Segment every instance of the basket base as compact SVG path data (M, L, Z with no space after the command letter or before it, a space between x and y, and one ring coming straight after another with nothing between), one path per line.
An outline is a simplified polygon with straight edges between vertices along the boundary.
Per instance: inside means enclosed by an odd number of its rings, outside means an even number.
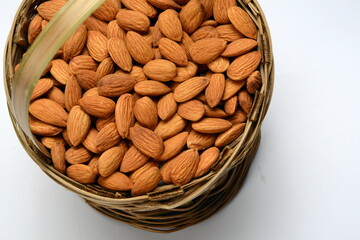
M193 200L184 206L169 210L162 210L143 212L130 212L114 209L104 208L92 205L88 201L88 204L98 211L114 219L125 223L137 228L148 231L162 233L168 233L177 231L201 222L210 217L218 211L233 199L239 191L243 184L249 171L252 161L254 158L260 144L261 135L260 131L252 147L243 162L229 171L223 184L211 190L207 193Z

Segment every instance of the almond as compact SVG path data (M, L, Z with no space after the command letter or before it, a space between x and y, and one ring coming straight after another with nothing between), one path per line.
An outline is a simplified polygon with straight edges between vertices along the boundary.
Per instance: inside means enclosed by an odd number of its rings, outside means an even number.
M203 7L199 1L197 0L190 0L182 9L179 14L180 18L184 31L188 33L188 34L192 34L201 24L204 19L205 13Z
M182 132L169 139L164 142L164 151L162 155L155 159L157 161L164 162L174 157L180 153L186 144L189 133L187 132Z
M107 36L109 39L112 38L125 39L126 34L125 30L121 28L118 24L116 20L113 20L112 22L111 20L107 26Z
M125 9L121 9L118 13L116 17L117 22L120 26L122 28L127 31L134 31L143 33L148 31L150 26L150 21L148 17L144 14L138 11L134 11Z
M51 75L59 82L64 85L66 84L68 79L72 77L72 76L69 65L63 60L59 59L56 59L51 61L52 66L50 70Z
M155 133L160 137L163 139L167 139L172 137L176 135L182 131L186 126L186 121L177 114L175 114L172 118L166 121L160 121L158 125L155 130Z
M99 132L94 128L90 128L90 129L86 137L83 141L82 143L86 149L93 153L97 154L101 152L97 150L96 145L96 139Z
M220 154L220 150L216 147L212 147L203 152L200 156L200 159L198 167L196 172L194 176L194 178L197 178L202 176L209 171L214 164L215 164L218 159Z
M106 178L102 177L99 177L98 182L99 185L107 189L115 191L128 191L132 189L133 185L130 179L124 174L119 172L116 172Z
M68 0L53 0L51 1L47 1L40 4L37 8L37 10L40 16L44 19L48 21L50 21L60 9L64 6L67 1Z
M176 42L166 38L161 38L159 42L159 49L162 56L172 62L179 66L187 66L188 64L188 58L183 48L177 43Z
M37 119L31 116L29 116L29 122L30 128L33 134L35 134L43 136L54 136L62 132L63 130L62 128L51 125Z
M93 13L94 16L101 20L108 21L112 21L114 18L115 20L116 15L118 12L120 8L120 2L117 0L106 0L100 7L96 9Z
M112 99L101 96L91 96L87 97L84 97L80 99L79 104L84 111L89 114L96 117L105 118L110 116L114 113L115 109L115 103Z
M225 89L224 94L222 100L227 100L234 96L235 94L239 92L239 91L246 83L246 81L245 80L241 81L234 81L230 79L226 79L225 85Z
M122 138L126 138L129 137L129 133L130 129L134 124L135 119L134 117L133 108L135 103L132 95L130 94L123 94L118 100L116 105L115 114L115 119L118 130L119 133Z
M151 32L152 38L152 45L153 47L157 47L159 46L159 42L162 37L163 39L163 35L160 29L159 22L157 21L154 26L152 33Z
M71 144L74 146L78 146L86 137L90 128L91 123L91 119L89 115L82 110L80 106L75 106L71 109L67 122L67 130Z
M124 6L129 9L140 12L144 14L148 17L151 18L155 17L157 13L156 9L149 4L147 0L123 0L121 1Z
M238 138L244 131L246 125L245 123L241 123L239 124L233 125L233 127L228 130L227 131L220 134L219 135L216 140L215 142L215 146L219 147L223 147L229 144Z
M224 107L224 109L227 115L230 116L234 114L236 110L238 102L237 96L233 96L233 97L226 101Z
M197 64L194 63L189 61L187 66L185 67L178 67L176 70L176 75L172 80L172 81L177 82L183 82L187 80L188 80L196 75L198 68Z
M106 125L111 123L115 123L115 114L114 114L109 117L105 118L97 118L96 122L95 123L96 128L98 131L102 131L100 130L103 129Z
M99 62L103 61L105 59L109 56L108 53L107 43L108 41L107 37L105 35L98 31L90 31L88 32L87 43L87 48L92 58Z
M228 58L220 57L219 57L207 65L210 70L215 73L221 73L226 72L229 66L230 66L230 62Z
M168 161L164 163L160 169L160 172L162 179L163 182L168 184L172 183L171 176L171 165L173 161Z
M62 141L65 146L66 144L70 146L71 147L73 147L71 143L66 129L64 129L62 133L62 136L56 136L53 138L58 138L61 143ZM44 138L41 139L43 144L47 147L43 142ZM50 147L49 147L50 149L52 148ZM51 145L53 144L52 142Z
M260 63L262 57L260 51L254 51L239 57L232 62L227 71L227 75L233 80L236 81L243 80L250 76L258 67Z
M256 71L250 75L247 80L247 91L251 94L255 94L261 87L261 75L259 71Z
M118 97L127 92L132 91L134 87L136 82L135 81L130 75L122 74L109 74L102 78L98 83L98 87L99 95L107 97Z
M120 143L121 138L118 132L117 127L115 123L109 123L100 130L95 140L95 145L98 152L102 152L107 150L115 146Z
M213 74L210 80L210 82L207 88L206 89L205 93L208 105L212 108L216 107L220 102L223 96L225 88L225 76L222 74Z
M230 43L222 54L223 57L236 57L245 54L249 52L258 46L258 44L256 40L246 38L242 38L242 39L235 40L234 42Z
M71 35L66 41L64 45L63 45L61 49L62 51L62 55L64 60L67 61L79 55L82 51L85 45L87 37L87 30L86 25L82 24L76 31L76 32Z
M158 112L159 117L163 120L167 120L173 117L174 115L177 111L177 104L174 98L174 94L173 93L169 93L161 98L159 101L157 106Z
M233 6L237 6L236 0L214 0L214 4L213 9L214 19L219 23L223 24L230 23L230 21L228 15L228 9Z
M109 149L103 153L101 155L98 161L98 168L99 174L103 177L108 177L114 173L119 167L122 161L127 150L126 144L123 141L119 146L115 147Z
M72 58L72 59L69 64L69 65L71 72L71 73L76 75L78 73L82 70L87 70L96 71L98 67L98 65L96 61L90 56L86 55L79 55Z
M84 147L82 146L78 146L80 147L73 147L67 150L65 154L65 158L68 163L73 164L80 164L88 162L92 158L92 154Z
M229 121L234 125L237 124L246 122L248 118L246 113L245 112L241 110L237 110L232 116L227 119Z
M238 31L244 35L249 38L256 39L257 35L257 29L255 24L249 15L241 8L237 6L233 6L228 9L228 16L231 22Z
M218 25L218 23L214 20L207 20L203 22L200 27L209 26L217 27ZM206 0L200 0L203 1L208 1Z
M61 136L55 136L53 137L43 137L41 138L41 142L46 148L51 149L52 149L55 143L59 142L65 145L66 143L63 137ZM65 132L64 130L63 133Z
M83 95L83 97L88 97L99 96L98 89L97 87L90 89L86 91Z
M154 161L148 161L147 163L143 165L143 166L132 173L131 172L130 179L133 183L134 182L148 170L151 168L155 167L157 168L159 167L159 163Z
M41 24L43 19L42 18L41 16L37 14L34 17L31 21L28 28L28 43L31 44L33 43L42 30Z
M199 0L199 1L202 5L204 10L205 16L204 14L204 19L209 19L212 15L213 17L213 8L215 0Z
M216 29L212 26L205 26L200 28L191 35L192 40L195 42L202 39L209 38L218 38L219 36L219 35Z
M187 184L192 179L197 168L199 163L199 156L198 151L194 149L190 149L183 152L176 157L171 161L173 161L171 165L171 179L174 184L180 186Z
M222 109L218 108L212 108L207 105L204 105L205 109L205 117L216 118L222 118L227 117L227 115Z
M89 31L97 31L101 32L104 36L107 36L107 22L101 20L95 17L91 16L86 19L85 23L88 30Z
M209 83L209 80L205 77L194 77L182 83L175 89L174 93L174 97L177 102L185 102L192 99L207 87Z
M136 101L134 108L134 114L137 121L143 126L150 129L154 129L157 125L158 121L158 117L156 104L148 97L144 97Z
M66 84L64 96L65 96L65 106L68 112L69 111L71 110L73 106L77 105L82 96L82 90L77 80L74 76L73 76L69 78Z
M168 38L174 41L179 41L181 40L183 35L182 26L179 18L179 14L174 10L172 9L168 9L161 13L158 18L159 27L162 33L163 34Z
M183 32L183 35L180 46L183 48L189 60L191 60L190 52L190 48L191 46L194 42L190 36L185 32Z
M144 81L148 79L147 78L144 73L143 70L143 68L139 66L133 66L133 68L130 74L136 82Z
M51 79L43 78L44 79L40 79L36 84L31 96L30 101L34 101L33 100L38 98L45 94L51 89L52 89L53 85L53 81ZM175 71L176 73L176 70Z
M201 133L211 134L218 133L226 131L232 127L232 124L228 121L223 119L217 118L205 118L200 121L192 124L192 128L196 131L200 132Z
M127 173L135 171L143 166L144 166L149 159L149 157L145 155L141 152L133 145L129 149L126 153L121 164L120 169L121 172Z
M65 148L64 144L60 142L55 142L51 150L51 156L54 167L56 170L63 174L65 174L66 169L65 152L66 151Z
M216 135L210 134L205 134L197 132L193 130L192 130L189 135L187 139L187 147L192 149L203 150L208 148L214 145L216 139Z
M197 41L190 48L190 54L193 61L200 64L207 64L213 61L220 56L225 49L227 44L226 45L226 41L219 38L208 38Z
M253 103L252 97L251 96L246 90L242 90L239 94L238 99L239 99L239 103L243 111L248 114L250 113Z
M97 86L98 82L96 79L96 73L95 71L87 70L79 70L76 76L78 83L82 89L86 91L90 89L94 88Z
M162 10L173 9L177 10L181 9L181 6L172 0L148 0L149 3L153 5L153 6Z
M98 156L94 157L93 157L91 161L88 164L88 166L92 169L93 173L97 176L99 176L98 166L98 162L99 158Z
M46 97L54 101L64 108L65 108L65 98L64 94L61 90L56 87L53 87L47 92Z
M158 157L163 153L164 149L164 147L162 139L155 133L149 129L140 126L136 126L130 129L130 137L134 145L144 154L150 157L154 158Z
M151 191L156 188L156 187L159 183L161 179L161 175L159 169L156 167L152 167L146 171L140 176L139 176L134 184L132 191L132 196L140 196L145 194Z
M113 60L119 67L125 71L130 72L132 68L132 58L126 47L125 41L121 39L115 38L110 38L108 42L108 50L110 55Z
M67 122L68 117L68 113L57 103L51 100L47 99L38 99L31 103L29 107L29 111L31 115L40 120L44 122L52 125L61 127L65 127Z
M129 52L134 59L136 61L140 63L145 65L146 64L150 61L154 59L154 55L153 51L151 47L141 35L135 32L131 31L129 31L126 36L125 41Z
M145 75L151 79L163 82L166 82L172 80L176 75L177 74L176 69L176 65L170 61L161 59L157 59L149 62L144 66L143 71Z
M243 35L238 31L236 29L232 24L227 24L225 25L221 25L216 28L216 29L218 33L220 38L225 40L229 42L231 42L239 39L244 38L244 35Z
M82 164L74 164L76 165L69 166L66 171L67 176L77 182L84 184L90 184L95 182L96 180L96 175L95 175L90 167L86 165Z
M178 108L178 114L183 118L190 121L194 121L194 122L199 120L204 116L205 112L204 106L200 101L196 100L192 100L184 103L181 103Z
M163 83L156 81L146 80L148 81L142 81L137 83L134 88L135 92L141 95L146 96L160 96L169 93L171 90L168 86Z

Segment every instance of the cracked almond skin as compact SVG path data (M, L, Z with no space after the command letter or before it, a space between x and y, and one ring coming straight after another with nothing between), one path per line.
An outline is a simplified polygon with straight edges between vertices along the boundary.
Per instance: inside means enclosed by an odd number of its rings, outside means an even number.
M133 109L135 103L132 95L128 93L126 93L121 96L118 100L116 105L115 114L115 120L117 128L119 133L122 138L126 138L129 137L130 127L134 126L135 119Z
M197 131L201 133L211 134L220 133L226 131L232 127L232 124L228 121L223 119L217 118L205 118L200 121L192 124L192 128L196 131Z
M231 22L238 31L244 35L249 38L256 39L257 35L257 29L255 24L249 15L241 8L237 6L233 6L228 9L228 16Z
M162 155L155 159L155 160L160 162L164 162L174 157L180 153L186 144L189 133L187 132L182 132L169 139L164 142L164 151Z
M67 124L68 114L59 104L54 101L47 99L38 99L31 103L29 107L29 111L31 115L40 120L44 122L55 126L62 127L66 127Z
M193 61L199 64L208 64L215 60L216 59L222 54L225 49L227 45L226 41L220 38L206 38L198 41L191 45L190 50L190 54Z
M119 172L116 172L114 173L108 177L104 177L100 176L98 180L98 184L103 187L110 190L115 191L129 191L132 189L133 185L133 184L129 178L124 174Z
M195 173L194 178L197 178L202 176L209 171L214 164L215 164L218 159L220 154L220 150L216 147L212 147L203 152L200 156L200 159L198 167L196 172Z
M101 118L106 118L112 115L115 111L115 102L111 99L106 97L100 96L91 96L87 97L84 97L79 100L79 104L84 111L93 116Z
M91 124L91 119L89 115L85 112L83 111L81 107L77 105L72 108L69 114L67 124L67 130L69 138L70 141L73 146L78 146L86 137L89 131Z
M120 171L124 173L129 173L135 171L140 168L148 162L149 158L149 157L145 155L136 148L134 145L130 147L126 153L120 166Z
M186 127L187 121L182 118L176 113L172 118L166 121L160 121L158 125L155 130L155 133L160 137L163 139L167 139L172 137L178 134L179 133Z
M234 125L231 128L225 132L221 133L217 138L215 142L215 146L219 147L223 147L227 145L235 140L244 132L246 124L245 123L242 123Z
M98 83L98 89L99 95L106 97L118 97L124 94L133 90L136 82L135 81L130 75L120 73L118 74L110 74L102 78Z
M109 123L103 128L99 131L96 137L95 142L96 151L101 152L108 150L108 149L113 147L120 143L121 139L121 137L118 132L117 127L115 123Z
M161 179L161 175L159 169L156 167L152 167L143 173L142 175L137 178L133 186L132 191L132 196L140 196L145 194L155 189L159 183Z
M150 157L155 158L159 157L163 152L164 150L164 146L163 141L160 136L159 136L154 132L149 129L139 126L135 126L130 129L130 137L134 145L144 154Z
M96 175L95 175L90 167L86 165L82 164L76 164L69 166L66 170L66 172L67 176L76 181L83 184L91 184L95 182L96 180Z
M208 148L214 145L216 139L216 135L212 134L205 134L197 132L194 130L192 130L189 135L187 139L187 147L191 149L203 150Z
M196 96L207 87L209 83L209 79L205 77L195 77L183 82L175 89L174 94L174 99L178 102L185 102L189 100L190 100Z
M198 166L199 162L199 155L197 150L193 149L190 149L183 152L177 156L172 160L170 176L172 181L175 185L180 186L187 184L193 177Z
M188 33L189 34L191 34L200 26L204 19L205 14L204 9L200 2L197 0L190 0L181 10L179 15L184 31Z
M108 150L101 154L97 164L99 173L102 177L108 177L116 171L119 167L122 161L127 150L126 142L122 142L119 146L108 149Z

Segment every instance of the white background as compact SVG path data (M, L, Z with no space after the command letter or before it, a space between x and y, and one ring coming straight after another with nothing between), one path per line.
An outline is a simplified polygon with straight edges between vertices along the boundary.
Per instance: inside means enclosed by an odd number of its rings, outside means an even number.
M267 17L272 33L276 66L276 84L273 100L262 130L263 135L261 147L253 164L245 186L233 201L216 215L202 223L178 232L166 235L145 232L110 219L96 212L84 203L79 197L59 186L47 177L27 155L18 142L8 116L3 86L0 87L0 146L1 151L0 180L0 239L37 239L88 239L198 239L243 239L247 240L280 239L360 239L360 113L359 78L360 60L360 2L355 0L308 0L298 1L278 0L266 1L259 1ZM0 0L0 47L4 47L7 35L20 0Z

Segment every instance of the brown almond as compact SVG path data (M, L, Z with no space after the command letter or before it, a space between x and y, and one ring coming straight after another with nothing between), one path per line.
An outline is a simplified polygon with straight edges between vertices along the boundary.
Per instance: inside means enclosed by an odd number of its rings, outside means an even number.
M208 26L217 27L218 25L218 23L214 20L207 20L203 22L200 26L201 27ZM206 0L200 0L203 1L208 1Z
M63 137L58 135L59 136L49 137L43 137L41 138L41 142L46 148L51 149L52 149L55 143L59 142L65 145L66 143ZM65 132L64 130L63 133Z
M133 68L130 74L136 82L144 81L148 79L147 78L144 73L143 68L139 66L133 66Z
M189 60L191 60L190 52L190 48L191 46L194 42L190 36L185 32L183 32L183 35L180 45L184 50Z
M176 75L172 80L172 81L177 82L183 82L187 80L188 80L196 75L198 68L197 64L194 63L189 61L187 66L185 67L178 67L176 70Z
M96 175L95 175L90 167L86 165L82 164L76 164L71 166L70 166L66 169L66 173L68 177L80 183L85 184L91 184L95 182L96 180Z
M215 164L218 159L220 154L220 150L216 147L212 147L203 152L200 156L200 159L198 167L196 172L194 176L194 178L197 178L202 176L209 171L214 164Z
M174 94L173 93L169 93L161 98L160 99L157 106L158 112L159 117L163 120L167 120L173 117L174 115L177 111L177 104L174 98Z
M192 40L195 42L202 39L209 38L218 38L219 36L219 35L216 29L212 26L205 26L200 28L191 35Z
M159 96L164 95L170 92L171 90L166 84L156 81L146 80L148 81L142 81L137 83L134 88L135 92L141 95L146 96Z
M93 157L89 163L88 164L88 165L96 176L99 176L98 166L98 162L99 158L100 157L96 156L94 157Z
M160 172L162 179L163 182L168 184L172 183L171 176L171 169L172 169L171 165L173 161L170 160L170 161L165 162L160 169Z
M194 121L194 122L199 120L204 116L205 112L204 106L200 101L196 100L193 100L186 102L179 105L177 113L183 118L190 121Z
M77 80L74 76L73 76L69 78L66 84L64 96L65 96L65 106L68 112L69 111L71 110L73 106L77 105L82 96L82 90Z
M118 13L116 17L117 22L120 26L122 28L127 31L134 31L138 32L143 33L148 31L150 26L150 21L148 17L144 14L138 11L129 10L125 9L121 9Z
M177 114L175 114L172 118L166 121L160 121L157 127L156 126L155 132L157 135L163 139L167 139L172 137L176 135L182 131L186 126L186 124L187 122Z
M72 77L71 71L69 66L64 60L60 59L56 59L51 61L52 66L50 70L51 75L59 82L64 85L66 84L68 79Z
M176 157L171 161L173 161L171 165L171 179L174 184L180 186L187 184L192 179L197 168L199 163L199 155L197 150L193 149L190 149L183 152Z
M169 139L164 142L164 151L162 155L155 159L157 161L164 162L174 157L180 153L186 144L189 133L187 132L182 132Z
M182 83L175 89L174 93L174 97L177 102L185 102L192 99L202 91L208 86L209 82L208 78L204 77L194 77Z
M37 8L37 10L40 16L44 19L48 21L50 21L60 9L64 6L67 1L68 0L57 0L55 1L47 1L40 4Z
M51 125L37 119L30 115L29 118L29 123L31 132L34 134L42 136L55 136L62 132L63 130L62 128Z
M159 27L162 33L163 34L168 38L174 41L180 41L182 38L183 34L182 25L179 18L179 14L174 10L172 9L168 9L161 13L158 18Z
M193 61L200 64L207 64L213 61L221 55L225 49L227 45L226 41L222 39L218 38L205 38L194 43L190 48L190 54Z
M29 44L32 44L35 40L42 30L41 24L43 19L42 18L39 14L38 14L34 16L34 17L31 21L28 28L28 40Z
M149 62L144 66L143 71L145 75L149 78L153 80L164 82L166 82L172 80L176 75L176 65L173 63L167 60L161 59L156 59L158 60L153 60Z
M131 172L130 179L133 183L134 182L148 170L151 168L155 167L158 168L160 164L159 163L159 162L152 161L148 161L148 162L138 169L132 173Z
M53 85L54 85L52 80L47 78L42 78L44 79L40 79L36 84L31 96L30 101L34 101L33 100L38 98L45 94L51 89L52 89Z
M161 175L159 169L156 167L152 167L146 171L140 176L139 176L134 184L132 191L132 196L140 196L145 194L151 191L156 188L156 187L159 183L161 179Z
M63 59L66 61L68 61L73 58L79 55L82 51L85 45L87 37L87 30L86 25L82 24L76 31L76 32L71 35L66 41L62 48L61 47Z
M127 173L135 171L143 166L144 166L149 159L149 157L141 152L133 145L129 149L126 153L121 164L120 169L121 172Z
M232 124L228 121L223 119L217 118L205 118L200 121L192 124L192 128L196 131L200 132L201 133L211 134L218 133L226 131L232 127Z
M67 122L67 130L70 142L71 142L72 146L78 146L86 137L90 128L91 123L91 119L89 115L82 110L80 106L74 106L69 113L69 116Z
M207 65L210 70L215 73L221 73L226 72L228 68L230 65L230 60L228 58L220 57L219 57Z
M249 15L241 8L237 6L233 6L228 9L228 16L231 22L238 31L247 37L254 39L256 39L257 35L257 29L255 24Z
M241 123L235 125L231 128L225 132L221 133L217 138L215 142L215 146L219 147L223 147L229 144L238 138L244 131L246 125L245 123Z
M256 48L258 45L257 41L253 40L254 39L243 38L241 39L239 39L229 44L225 50L222 54L223 57L236 57L247 53Z
M144 97L136 101L134 108L134 114L137 121L143 126L150 129L155 129L156 125L157 127L158 119L157 109L156 105L153 100L148 97Z
M72 74L76 74L75 75L80 72L79 71L83 70L87 70L96 71L98 67L98 65L96 61L90 56L86 55L79 55L72 58L72 59L69 64L70 69Z
M110 38L108 42L108 50L110 55L112 59L119 67L125 71L130 72L132 68L132 58L129 52L128 51L124 40L117 38Z
M152 34L152 45L153 47L157 47L159 46L159 42L162 37L163 39L163 35L161 31L159 26L159 22L157 21L154 26L153 30L151 34Z
M136 82L135 81L130 75L124 74L111 74L104 76L98 83L98 87L99 95L107 97L118 97L125 93L129 92L133 90Z
M78 83L83 90L86 91L93 88L97 87L98 82L96 78L96 72L91 70L81 70L76 74L76 78L78 82Z
M188 58L185 51L184 50L178 43L167 38L161 38L159 42L159 49L162 56L172 62L179 66L187 66L188 64Z
M116 172L106 178L102 177L99 177L98 182L99 185L107 189L114 191L128 191L132 189L133 185L133 184L129 178L124 174L119 172Z
M119 167L122 161L127 150L126 144L123 141L119 146L115 147L109 149L103 153L101 155L98 161L98 168L99 174L103 177L108 177L114 173Z
M256 71L250 75L247 80L247 91L251 94L255 94L261 87L261 75L259 71Z
M90 89L86 91L83 95L83 98L88 97L99 96L98 89L97 87Z
M109 39L112 38L125 39L126 34L125 30L121 28L118 24L116 20L113 20L112 22L111 20L107 26L107 36Z
M65 144L70 145L68 146L73 147L70 141L66 128L65 128L62 133L61 136L56 136L53 138L58 138L60 142L63 142ZM44 145L44 146L48 147L43 143L44 138L42 138L42 142ZM51 145L53 144L52 142ZM51 150L51 147L50 148Z
M91 160L92 156L92 155L85 147L81 146L77 147L73 147L67 150L65 154L65 158L68 163L73 164L80 164L85 163Z
M103 61L105 59L109 56L108 51L107 44L108 40L106 36L100 32L98 31L88 31L87 42L87 48L92 58L99 62Z
M162 140L160 136L159 136L154 132L149 129L140 126L136 126L130 129L130 137L134 145L144 154L150 157L154 158L158 157L163 153L164 149L163 141Z
M93 153L97 154L101 152L96 149L96 143L95 143L98 133L99 133L97 129L91 127L86 137L83 141L82 143L86 149Z
M211 108L210 106L206 105L204 105L205 111L205 117L216 118L223 118L227 117L227 114L220 108Z
M223 96L225 88L225 76L222 74L213 74L211 77L210 82L207 88L206 89L205 93L208 105L212 108L216 107L220 102Z
M151 47L141 35L135 32L131 31L129 31L126 36L125 41L129 52L134 59L136 61L144 65L148 63L150 61L154 59L154 55L153 51Z
M65 152L66 152L64 144L60 142L55 142L57 143L54 143L52 148L51 151L51 158L55 169L60 172L60 173L65 174L66 169Z
M242 123L246 122L248 118L246 113L245 112L241 110L238 110L230 117L226 119L231 122L234 125L241 123Z
M224 109L227 115L230 116L234 114L236 110L238 103L238 101L237 96L233 96L233 97L226 101L224 107Z
M118 132L117 127L115 123L109 123L100 130L95 140L95 145L98 152L102 152L107 150L115 146L120 143L121 138Z
M93 13L94 16L101 20L108 21L112 21L114 18L115 20L116 15L118 12L120 8L120 2L116 0L106 0L100 7L96 9Z
M61 127L65 127L67 122L68 117L68 113L57 103L51 100L47 99L38 99L31 103L29 107L29 111L31 115L40 120L44 122L52 125Z
M224 24L226 25L221 25L216 28L216 29L218 33L220 38L225 40L229 42L231 42L239 39L244 38L244 35L243 35L238 31L236 29L232 24Z
M100 131L108 124L113 123L115 123L115 114L114 114L109 117L105 118L97 118L95 124L97 130Z
M173 9L177 10L181 9L181 6L172 0L148 0L149 3L153 5L153 6L162 10Z
M91 16L86 19L85 23L88 30L89 31L97 31L101 32L104 36L107 36L107 22L101 20L93 16Z
M242 109L245 113L249 114L251 110L253 102L251 95L245 90L243 90L238 94L239 103Z
M198 1L202 4L204 11L205 15L204 16L204 20L207 19L209 19L212 15L213 17L213 8L215 0L200 0Z
M144 14L148 17L151 18L155 17L157 13L156 9L152 6L151 6L147 0L123 0L121 1L124 6L129 9L140 12Z
M61 106L64 108L65 108L65 96L63 92L58 88L57 87L53 87L47 92L46 97L56 102Z
M130 94L123 94L118 100L116 105L115 114L115 119L117 127L119 133L122 138L126 138L129 137L129 133L130 129L134 124L135 120L133 110L134 104L135 104L133 96Z
M197 0L190 0L182 9L179 14L180 18L184 31L188 33L189 34L191 34L200 26L204 19L205 14L204 9L200 2Z
M79 100L79 104L84 111L89 114L96 117L105 118L110 116L114 113L115 109L115 102L111 99L106 97L100 96L90 96L88 97L84 97Z
M218 23L225 24L230 23L230 21L228 15L228 9L233 6L237 6L236 0L215 0L214 3L213 10L214 18Z
M189 135L187 139L187 144L188 148L200 150L203 150L208 148L214 145L216 139L216 135L212 134L205 134L197 132L193 130L192 130Z
M225 83L225 89L224 94L222 100L227 100L229 99L239 92L246 83L246 81L245 80L241 81L234 81L228 78Z

